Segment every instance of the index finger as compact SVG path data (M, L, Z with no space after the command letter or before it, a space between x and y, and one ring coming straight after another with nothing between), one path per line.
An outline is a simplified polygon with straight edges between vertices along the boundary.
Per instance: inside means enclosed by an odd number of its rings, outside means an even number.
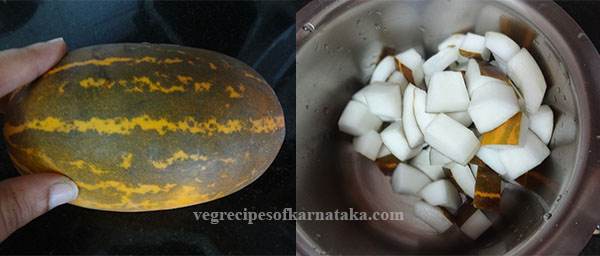
M44 73L58 62L66 54L66 44L62 38L58 38L46 42L33 44L23 48L0 51L0 97L4 96L21 86L31 82Z

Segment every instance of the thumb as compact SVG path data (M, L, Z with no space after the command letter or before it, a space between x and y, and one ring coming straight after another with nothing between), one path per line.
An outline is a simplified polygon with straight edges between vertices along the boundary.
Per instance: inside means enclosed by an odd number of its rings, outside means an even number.
M24 85L34 80L60 61L61 58L65 55L67 47L62 37L42 43L37 43L23 48L0 51L0 97L8 94L20 86Z
M71 180L64 176L54 173L40 173L30 175L12 178L6 180L0 181L0 242L2 241L17 229L23 226L35 218L57 206L71 201L76 199L78 192L77 186Z

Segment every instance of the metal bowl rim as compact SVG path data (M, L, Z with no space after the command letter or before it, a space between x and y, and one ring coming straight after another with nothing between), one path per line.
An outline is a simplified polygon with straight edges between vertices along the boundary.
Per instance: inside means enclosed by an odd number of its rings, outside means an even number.
M502 2L513 11L538 23L533 23L544 32L563 36L552 39L561 39L551 42L565 62L574 87L578 125L576 164L577 168L582 170L565 182L565 188L568 193L555 210L551 219L544 224L526 240L510 250L507 254L523 255L534 254L555 254L576 253L580 251L591 236L596 224L600 222L600 197L596 196L600 191L600 186L594 183L600 179L600 112L592 105L594 99L600 99L600 89L595 85L595 81L600 81L600 57L595 47L581 28L560 6L552 1L524 0L511 0ZM296 55L313 33L304 30L304 25L309 23L317 28L337 15L333 14L366 2L334 1L327 2L319 1L311 1L297 12L296 33ZM296 252L303 255L313 255L317 248L297 223L296 228Z

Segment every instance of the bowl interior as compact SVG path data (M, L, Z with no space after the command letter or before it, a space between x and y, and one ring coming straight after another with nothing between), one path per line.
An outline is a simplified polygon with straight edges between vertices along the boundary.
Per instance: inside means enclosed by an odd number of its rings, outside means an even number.
M531 242L535 233L561 204L560 200L569 188L568 184L576 173L578 119L577 100L568 70L546 32L504 1L372 1L339 3L331 6L326 15L313 17L318 21L304 26L307 36L301 39L297 51L297 158L297 211L343 211L386 212L403 212L403 221L297 221L297 237L316 251L334 254L463 253L503 253L526 241ZM424 56L429 57L436 51L437 44L452 33L468 31L483 34L487 31L502 31L530 51L542 69L548 86L544 100L553 110L555 125L550 145L551 155L528 175L528 188L532 193L509 185L502 194L501 213L487 213L495 224L474 243L454 228L440 235L413 215L412 206L419 198L394 194L389 183L390 178L382 174L373 163L354 152L351 143L351 137L338 131L337 120L352 94L366 84L384 48L391 48L398 52L414 47Z

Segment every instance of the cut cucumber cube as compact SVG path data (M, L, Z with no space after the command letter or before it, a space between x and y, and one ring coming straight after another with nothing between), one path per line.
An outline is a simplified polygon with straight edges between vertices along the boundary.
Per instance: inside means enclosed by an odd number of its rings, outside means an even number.
M395 156L400 160L403 161L407 160L413 157L417 154L423 149L419 148L411 148L405 136L403 126L401 121L396 121L383 130L380 134L383 142L386 146L392 153Z
M407 194L412 195L419 196L417 192L422 189L426 185L431 183L431 180L424 174L415 168L403 163L399 163L392 176L391 180L393 191L400 194Z
M471 239L475 240L485 232L488 228L492 226L492 222L485 216L481 210L476 210L460 227L461 231L467 235Z
M369 130L368 132L353 139L353 145L355 150L362 155L373 161L377 158L377 156L382 145L382 142L380 136L377 132L373 130Z
M525 48L523 48L507 62L507 74L522 94L526 107L527 112L532 113L536 113L541 105L547 86L543 74L535 60Z
M492 130L501 125L514 115L520 110L518 104L516 96L513 89L503 82L489 82L477 90L473 95L470 103L468 107L468 112L475 125L480 133L484 133Z
M499 151L500 158L507 172L508 177L513 180L540 164L543 160L549 156L550 152L545 143L538 138L532 131L528 131L524 145L520 147L512 149L508 149Z
M398 62L400 62L400 67L403 74L409 82L413 84L418 86L422 84L424 76L423 69L423 59L421 55L413 48L405 51L395 56Z
M475 179L469 167L457 164L454 164L451 168L451 172L454 179L458 185L465 193L468 197L474 198L475 184Z
M459 48L459 53L463 56L469 58L476 58L481 60L488 61L490 56L490 52L485 46L485 37L475 34L471 33L467 33L464 39Z
M548 105L542 105L537 112L529 115L529 127L532 131L534 133L547 145L551 138L553 130L554 123L553 117L553 113L551 109Z
M429 159L429 154L431 146L427 150L423 150L413 158L410 160L409 164L414 167L418 169L424 173L432 180L437 180L442 179L446 177L442 169L442 165L431 165Z
M466 165L476 153L480 143L479 141L472 131L453 119L442 113L441 113L427 126L424 132L425 141L435 149L450 159L462 165Z
M400 86L396 84L384 84L376 83L371 85L371 87L365 94L365 98L370 111L374 115L387 117L393 119L400 119L402 116L402 98L400 88Z
M513 57L520 49L519 45L512 40L511 38L504 34L497 32L489 31L485 33L485 46L487 47L497 60L500 59L506 61Z
M430 113L465 111L469 104L469 96L461 72L450 71L436 72L431 79L427 94L426 111Z
M423 134L419 128L417 121L415 117L414 107L415 91L417 89L413 84L409 84L404 93L403 100L403 114L402 119L405 135L409 144L410 148L415 148L421 146L424 142Z
M457 121L466 127L469 127L473 122L468 112L469 111L460 111L458 112L454 112L444 113L447 115L451 118Z
M366 133L370 130L378 131L382 124L382 120L376 116L371 113L366 105L357 101L351 100L347 105L344 110L338 122L338 126L340 131L356 136L359 136Z
M400 71L394 71L390 76L387 81L388 83L392 83L400 85L401 91L402 92L405 90L409 83L408 81Z
M428 203L421 201L417 201L414 206L413 211L416 217L420 219L428 225L430 226L440 233L444 232L453 226L453 222L449 219L442 208L435 206L429 205Z
M423 65L423 69L425 80L426 85L430 84L429 83L429 79L433 76L434 73L439 72L444 70L453 63L457 61L459 55L457 50L453 47L449 47L441 50L437 53L429 58Z
M432 147L430 147L430 164L433 165L444 165L450 163L454 162L453 161L442 154L438 151Z
M419 88L415 88L414 105L414 112L416 120L420 130L423 131L430 122L435 118L437 114L431 113L427 113L426 111L427 93L423 90Z
M445 179L441 179L428 184L421 189L418 193L425 201L431 205L444 207L452 211L456 211L460 207L461 203L461 199L458 192L454 186L451 182Z
M396 64L393 56L386 56L378 63L371 77L370 83L381 81L379 82L385 82L390 75L391 74L396 70Z
M500 160L499 150L494 149L489 147L490 146L481 146L476 154L477 157L493 170L497 173L502 176L506 174L507 173L503 163L501 159Z

